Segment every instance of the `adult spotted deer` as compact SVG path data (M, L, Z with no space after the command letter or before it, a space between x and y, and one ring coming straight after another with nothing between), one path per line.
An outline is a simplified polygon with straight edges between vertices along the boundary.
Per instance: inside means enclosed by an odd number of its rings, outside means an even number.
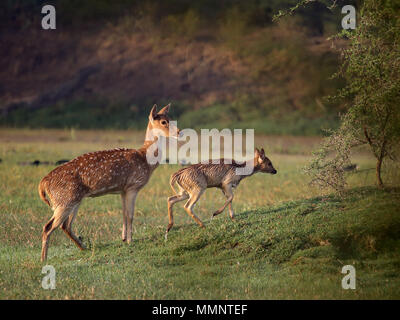
M158 141L160 136L177 138L180 130L169 121L168 113L170 105L166 106L157 113L155 104L150 112L144 145L139 149L117 149L88 153L80 156L56 168L41 180L38 187L39 194L42 200L51 207L54 213L43 229L41 260L46 260L47 256L49 237L56 228L60 227L80 249L84 249L82 242L72 231L72 225L80 204L85 197L96 197L112 193L121 193L123 219L122 240L130 243L132 239L132 225L135 202L138 192L146 185L151 175L158 165L158 162L148 161L148 155L151 154L157 157L159 150L159 145Z
M168 198L168 209L169 223L167 228L165 238L173 225L173 205L178 202L188 199L184 206L185 211L198 223L200 227L204 227L203 222L193 213L193 207L207 188L215 187L222 190L227 199L224 205L219 209L213 213L212 218L222 212L229 204L229 213L232 220L234 219L234 212L232 207L233 195L233 188L237 187L242 179L259 172L273 174L277 173L271 162L265 155L264 149L259 150L255 149L254 158L245 163L239 164L233 160L230 164L222 158L218 163L214 163L210 162L205 164L201 163L184 168L171 175L170 182L171 187L175 195ZM249 164L253 169L249 175L238 175L236 168L244 167ZM175 182L178 186L179 192L178 194L174 188Z

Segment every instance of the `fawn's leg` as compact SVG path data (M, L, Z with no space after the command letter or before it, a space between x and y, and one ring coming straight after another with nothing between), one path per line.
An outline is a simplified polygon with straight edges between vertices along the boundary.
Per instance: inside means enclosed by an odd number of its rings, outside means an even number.
M197 202L204 191L206 189L196 189L198 190L193 190L188 201L185 203L184 208L189 215L190 216L198 223L200 227L204 227L204 225L200 219L194 214L193 209L196 202Z
M42 237L42 245L41 260L42 262L46 260L47 259L48 243L51 233L65 221L71 213L74 207L75 206L70 206L72 207L58 207L56 208L52 217L46 224L43 228Z
M229 213L231 220L234 220L234 212L232 204L232 202L230 202L229 205Z
M167 227L165 238L167 239L167 235L173 225L173 205L178 202L182 201L188 198L189 197L187 193L185 192L179 195L172 196L168 198L168 211L169 223Z
M228 205L229 211L229 213L231 220L234 220L234 215L233 204L232 206L233 198L230 203L229 201L229 207ZM227 198L229 197L224 190L224 193ZM232 193L232 198L233 196L233 189L231 189Z
M213 213L212 218L219 214L225 210L226 206L230 205L230 215L233 220L233 210L231 204L231 203L233 199L233 194L232 187L231 185L227 185L222 187L222 190L227 199L224 205L219 209L215 212Z
M73 242L77 245L79 249L84 250L85 248L81 241L72 231L72 224L75 218L80 204L77 204L72 210L72 212L63 223L61 226L62 229Z
M122 215L123 219L122 234L122 241L124 241L125 242L127 238L127 220L126 203L126 196L125 192L123 192L121 193L122 207Z
M132 239L132 225L134 213L135 203L138 191L135 190L131 190L126 192L125 204L126 210L126 217L127 221L126 228L126 239L127 243L131 243Z

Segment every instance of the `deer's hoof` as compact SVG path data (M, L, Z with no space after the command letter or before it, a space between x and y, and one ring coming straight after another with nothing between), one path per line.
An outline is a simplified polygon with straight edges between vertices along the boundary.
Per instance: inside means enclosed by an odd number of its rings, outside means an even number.
M79 250L85 250L87 249L85 245L83 243L84 238L82 236L78 236L79 245L77 246L81 249Z

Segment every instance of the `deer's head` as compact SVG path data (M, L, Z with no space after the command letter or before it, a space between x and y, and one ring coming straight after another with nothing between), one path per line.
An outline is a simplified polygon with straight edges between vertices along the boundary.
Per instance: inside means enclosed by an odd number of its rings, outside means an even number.
M277 172L275 168L273 167L272 163L269 158L268 159L265 155L264 149L261 149L261 152L260 150L256 148L255 151L255 167L261 172L265 173L276 174Z
M171 104L164 107L159 111L157 113L157 107L155 104L152 108L149 115L149 119L148 130L154 138L155 137L163 136L165 137L178 138L180 131L175 124L171 122L168 116L169 109Z

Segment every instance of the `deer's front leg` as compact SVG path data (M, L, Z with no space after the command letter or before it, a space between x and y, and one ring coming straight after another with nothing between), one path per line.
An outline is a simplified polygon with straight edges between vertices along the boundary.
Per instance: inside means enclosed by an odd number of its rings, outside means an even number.
M126 231L126 239L127 243L131 243L132 239L132 227L134 212L136 198L137 194L137 190L131 190L126 192L125 198L126 226L125 233Z
M127 223L127 219L126 204L126 195L124 191L122 194L121 192L122 208L123 225L122 230L122 241L124 241L125 242L127 238L127 226L126 228Z
M233 219L233 210L231 204L233 197L232 185L225 185L227 186L222 186L222 190L227 199L224 205L219 209L215 212L213 213L212 218L219 214L225 210L226 206L230 205L229 209L231 218Z

